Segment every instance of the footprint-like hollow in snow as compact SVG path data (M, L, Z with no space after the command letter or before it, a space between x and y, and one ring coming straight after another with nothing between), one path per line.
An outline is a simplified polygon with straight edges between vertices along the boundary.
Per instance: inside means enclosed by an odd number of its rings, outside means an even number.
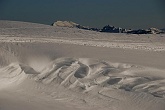
M112 78L110 79L109 79L107 83L110 85L116 84L117 83L121 81L123 79L121 78Z
M87 76L89 71L89 68L87 66L83 66L81 67L75 72L74 76L77 78L83 78Z

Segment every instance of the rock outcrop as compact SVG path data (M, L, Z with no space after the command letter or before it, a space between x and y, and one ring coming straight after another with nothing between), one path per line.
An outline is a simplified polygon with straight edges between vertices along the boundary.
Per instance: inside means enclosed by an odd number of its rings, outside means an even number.
M71 21L58 21L54 23L53 22L52 26L67 27L72 28L76 28L88 30L96 31L100 31L100 29L96 28L86 27L88 26L83 26L79 24L75 23Z
M151 31L142 29L137 29L139 30L130 30L125 33L132 34L151 34Z
M126 31L127 30L119 27L116 27L108 25L106 26L104 26L102 30L101 28L101 32L105 32L114 33L125 33Z
M144 30L145 29L134 30L130 30L126 32L129 34L158 34L165 33L164 31L156 28L151 28Z
M156 34L165 33L165 31L155 28L150 28L148 29L151 33L152 34Z
M73 28L78 26L79 24L69 21L58 21L52 24L54 26L64 27L68 27Z

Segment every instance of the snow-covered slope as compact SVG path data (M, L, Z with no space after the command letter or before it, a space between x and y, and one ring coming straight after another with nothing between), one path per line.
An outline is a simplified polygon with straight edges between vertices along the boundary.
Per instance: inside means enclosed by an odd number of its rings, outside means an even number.
M101 33L70 28L54 27L38 24L10 21L0 21L0 109L5 110L30 110L28 109L37 110L53 110L55 109L62 110L66 109L71 110L85 110L83 109L92 110L101 110L99 109L108 110L165 110L165 66L164 64L165 60L164 43L165 39L164 35L137 35L115 34Z

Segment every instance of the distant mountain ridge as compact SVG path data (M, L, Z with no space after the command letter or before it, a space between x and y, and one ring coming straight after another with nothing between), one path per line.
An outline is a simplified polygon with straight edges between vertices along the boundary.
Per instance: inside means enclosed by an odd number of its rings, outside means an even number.
M165 34L165 29L159 29L155 28L143 29L134 30L130 29L129 30L122 28L109 25L104 26L102 29L96 28L85 26L83 26L79 24L75 23L71 21L57 21L53 23L52 26L66 27L73 28L77 28L82 29L95 31L100 32L116 33L120 33L135 34Z
M79 24L75 23L71 21L57 21L53 23L52 26L66 27L75 28L83 29L88 30L96 31L100 31L100 29L96 28L86 27L88 26L83 26Z

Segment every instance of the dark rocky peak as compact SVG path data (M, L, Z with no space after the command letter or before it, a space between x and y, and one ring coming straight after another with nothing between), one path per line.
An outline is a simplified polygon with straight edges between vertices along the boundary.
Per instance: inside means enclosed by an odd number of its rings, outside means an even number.
M126 31L127 30L119 27L115 27L110 25L107 25L102 28L104 29L101 29L101 32L105 32L116 33L125 33Z

